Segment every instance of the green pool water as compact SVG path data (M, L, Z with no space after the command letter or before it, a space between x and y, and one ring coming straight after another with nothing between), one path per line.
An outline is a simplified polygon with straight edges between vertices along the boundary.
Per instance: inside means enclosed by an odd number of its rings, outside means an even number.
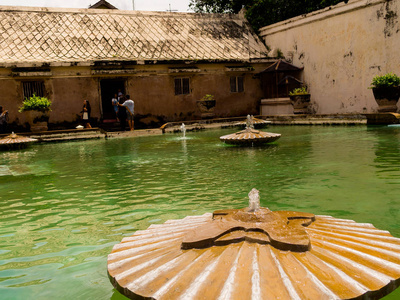
M236 129L213 130L193 133L189 131L185 140L178 134L134 138L34 145L30 149L0 153L0 299L126 299L110 285L106 272L107 256L115 243L119 243L123 237L132 235L136 230L145 229L151 224L226 208L241 208L248 205L247 195L252 188L260 190L261 204L273 210L296 210L371 223L381 229L389 230L394 236L400 237L400 128L355 126L351 127L274 126L267 129L283 136L275 143L264 147L248 148L225 145L219 141L219 136L232 132ZM400 291L398 290L384 299L400 299Z

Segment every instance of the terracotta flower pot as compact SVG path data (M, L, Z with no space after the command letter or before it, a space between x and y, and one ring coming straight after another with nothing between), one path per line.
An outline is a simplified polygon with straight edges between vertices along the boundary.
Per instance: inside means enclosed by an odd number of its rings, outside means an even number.
M372 88L374 96L375 99L379 107L378 106L378 111L381 112L397 112L397 103L400 97L400 87L382 87L376 88Z
M197 105L201 113L201 117L204 118L212 118L214 115L214 108L216 104L216 100L199 100L198 102L197 100Z
M30 126L30 130L33 132L47 131L48 130L48 126L49 112L45 112L39 111L31 110L29 111L25 111L25 117Z
M308 113L308 108L310 101L310 94L304 94L300 95L294 95L290 96L291 103L293 106L294 110L294 114L304 114Z

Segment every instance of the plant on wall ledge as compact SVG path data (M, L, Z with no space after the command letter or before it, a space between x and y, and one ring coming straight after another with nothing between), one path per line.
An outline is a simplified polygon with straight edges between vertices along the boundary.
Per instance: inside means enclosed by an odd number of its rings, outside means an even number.
M44 97L36 96L34 93L32 97L26 98L25 99L19 109L19 112L30 111L37 111L46 112L50 111L51 102L48 98Z
M206 94L205 96L200 99L200 101L211 101L215 100L214 96L210 94Z
M25 99L19 109L19 112L24 113L27 122L29 123L30 129L33 132L47 131L48 129L49 112L51 111L50 107L52 102L48 98L44 97L37 96L34 94L30 97Z
M306 87L305 86L298 88L296 88L288 93L294 110L294 114L305 114L309 113L308 107L310 102L310 95Z
M206 94L206 95L201 98L201 99L197 101L197 105L201 113L201 117L204 118L210 118L214 116L214 108L216 104L216 99L215 101L214 95L210 94Z
M384 75L379 75L375 76L372 80L371 87L373 91L374 97L378 105L378 112L397 112L397 103L400 97L400 78L396 74L388 73Z
M289 96L301 95L305 95L309 94L307 88L305 87L299 87L301 88L296 88L290 92L289 91Z
M372 86L371 88L390 87L395 87L400 86L400 79L397 75L392 73L390 73L383 75L379 75L375 76L372 80Z

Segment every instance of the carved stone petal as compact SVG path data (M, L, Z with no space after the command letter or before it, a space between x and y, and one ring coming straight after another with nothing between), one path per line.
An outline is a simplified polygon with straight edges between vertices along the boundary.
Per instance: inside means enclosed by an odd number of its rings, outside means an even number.
M232 243L236 243L240 242L245 241L253 243L266 244L270 243L270 241L269 237L265 234L261 232L253 232L255 231L248 232L241 230L237 230L239 231L234 231L222 236L215 241L215 245L218 246L223 246L228 245Z

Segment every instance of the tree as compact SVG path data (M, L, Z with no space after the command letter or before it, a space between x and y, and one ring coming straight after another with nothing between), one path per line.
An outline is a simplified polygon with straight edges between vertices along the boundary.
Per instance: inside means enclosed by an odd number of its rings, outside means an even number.
M343 0L308 0L304 1L292 0L191 0L189 7L196 12L217 13L238 13L242 8L246 8L246 16L253 28L257 30L262 27L300 15L304 14L330 6L335 5ZM345 1L346 4L349 1Z

